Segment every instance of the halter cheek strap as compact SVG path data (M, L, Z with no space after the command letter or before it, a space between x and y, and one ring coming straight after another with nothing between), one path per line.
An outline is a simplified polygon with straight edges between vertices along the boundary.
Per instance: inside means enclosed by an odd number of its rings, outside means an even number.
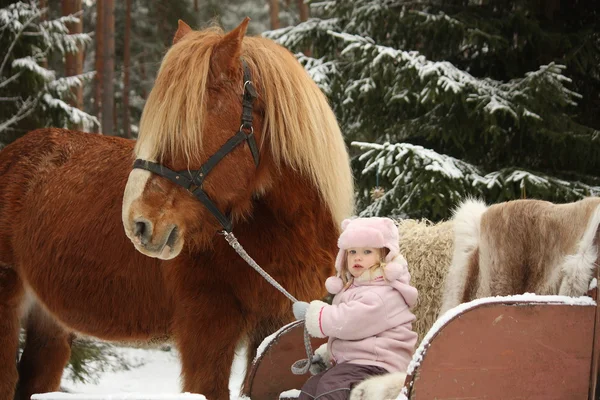
M144 169L168 179L189 191L201 202L218 221L226 232L232 232L231 218L223 214L203 190L204 179L222 159L239 145L247 142L256 167L259 165L259 153L254 134L252 120L253 102L258 97L257 92L251 80L250 70L246 62L242 60L244 79L244 92L242 100L242 113L240 130L224 144L197 170L187 170L175 171L155 162L140 159L136 159L133 164L133 168Z

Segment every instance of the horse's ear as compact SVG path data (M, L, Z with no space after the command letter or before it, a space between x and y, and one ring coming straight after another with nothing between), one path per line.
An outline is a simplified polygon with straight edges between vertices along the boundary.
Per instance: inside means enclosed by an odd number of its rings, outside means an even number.
M190 26L180 19L178 21L178 28L174 36L173 41L173 45L175 44L181 39L188 33L192 31L192 29Z
M211 68L215 73L215 76L220 76L220 73L227 73L231 71L239 65L239 60L241 53L242 41L246 33L250 18L246 17L239 26L227 34L223 38L214 48L212 57Z

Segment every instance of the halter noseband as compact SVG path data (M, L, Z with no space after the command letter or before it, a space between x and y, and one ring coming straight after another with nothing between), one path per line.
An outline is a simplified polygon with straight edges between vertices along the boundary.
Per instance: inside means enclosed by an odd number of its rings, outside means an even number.
M204 180L209 173L222 159L239 145L247 141L256 167L259 165L259 154L252 125L253 115L253 103L257 96L257 92L251 80L250 70L246 62L242 60L244 85L241 125L237 133L231 138L197 170L188 170L174 171L160 164L140 159L136 159L133 164L133 169L144 169L168 179L190 191L215 217L226 232L230 233L232 229L231 218L222 213L204 191L202 187Z

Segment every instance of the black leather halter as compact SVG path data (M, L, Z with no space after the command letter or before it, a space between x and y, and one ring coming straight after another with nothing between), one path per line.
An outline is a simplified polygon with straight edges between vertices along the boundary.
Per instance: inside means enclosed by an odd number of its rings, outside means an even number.
M229 153L239 145L247 141L256 167L259 165L259 154L252 124L253 101L257 98L257 92L251 80L250 70L246 62L242 60L244 78L244 92L243 96L241 125L237 133L232 137L197 170L188 170L174 171L160 164L140 159L134 161L133 167L146 170L166 178L190 191L215 217L227 233L231 232L232 228L231 218L222 213L204 191L202 187L205 178L216 165Z

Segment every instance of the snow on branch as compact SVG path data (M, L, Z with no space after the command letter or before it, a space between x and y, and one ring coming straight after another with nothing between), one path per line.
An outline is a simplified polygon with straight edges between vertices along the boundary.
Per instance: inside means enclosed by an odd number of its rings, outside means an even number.
M407 75L414 74L422 86L421 90L414 93L415 98L422 104L434 102L437 95L442 92L466 97L467 102L474 103L476 109L480 109L490 115L503 113L518 122L520 116L535 116L540 120L542 116L528 108L541 98L536 88L545 86L552 88L554 97L545 96L544 101L552 101L576 104L572 99L580 96L563 85L571 81L562 74L565 66L552 63L540 66L538 70L527 73L524 78L514 79L505 83L488 78L479 79L445 61L431 61L416 51L405 51L375 44L371 39L352 34L329 31L329 35L343 40L347 44L340 54L347 56L359 52L353 60L355 67L360 73L356 80L374 76L376 71L392 68L396 68L395 77L396 82L391 82L386 88L378 88L377 85L361 86L360 92L367 90L378 90L391 91L404 89L401 80L407 80ZM355 97L359 95L350 83L346 90L348 96ZM396 96L391 94L391 98Z
M485 174L477 167L464 161L409 143L382 144L359 142L352 142L353 146L365 151L358 158L363 168L358 179L371 179L376 175L381 179L384 192L382 196L371 202L364 199L367 193L359 194L363 196L363 202L368 203L361 215L395 215L401 217L416 216L409 214L409 210L423 210L423 207L440 207L439 213L448 212L447 204L453 204L468 195L474 195L495 202L503 193L510 192L509 198L518 198L523 189L534 197L547 197L551 194L574 200L587 196L600 194L600 187L587 185L578 181L570 182L543 174L539 174L514 167L505 168Z
M45 68L39 65L35 59L31 56L27 56L27 57L16 59L12 61L12 67L23 68L33 72L40 76L44 81L52 81L56 75L54 71Z
M56 98L47 93L41 97L46 105L52 108L58 108L63 110L68 116L70 121L75 124L82 124L87 127L95 125L99 125L99 121L96 117L86 113L78 108L71 106L62 100Z
M93 78L94 72L69 77L57 78L56 72L42 66L41 61L46 59L51 52L57 51L62 54L79 51L81 45L92 43L90 34L70 34L66 24L79 22L82 13L78 13L50 20L41 21L40 17L46 10L38 8L37 2L19 1L0 9L0 34L7 43L7 49L0 57L0 89L9 91L0 95L4 103L11 102L7 119L0 122L0 132L4 131L35 112L43 112L52 108L61 112L46 113L53 119L53 124L58 125L70 122L88 127L100 124L96 118L70 105L64 100L72 96L72 89L82 85ZM23 79L30 80L32 75L37 76L35 89L32 89L33 94L12 93L9 84L17 88ZM36 38L35 42L21 39L26 36ZM16 58L12 51L19 47L19 58ZM12 67L8 76L4 76L8 66Z
M53 81L48 84L48 88L55 91L60 92L65 92L75 87L81 87L86 82L91 81L94 77L96 73L95 71L91 71L83 74L65 77L60 78Z
M331 87L330 85L332 76L337 73L337 63L334 61L327 61L323 58L317 59L303 55L303 54L299 53L295 55L298 60L304 67L310 76L326 94L331 94Z
M18 20L19 11L22 11L21 15L29 17L24 23L20 24L20 21L18 25L13 25L13 27L18 28L14 32L14 37L9 47L6 52L3 60L0 66L0 77L11 55L13 49L19 40L25 29L36 19L41 15L41 11L31 12L26 8L22 10L17 6L23 3L17 3L9 6L8 9L9 11L14 8ZM6 25L0 26L0 31L3 31L6 27L12 25L10 20ZM11 16L7 11L6 18ZM1 16L0 20L4 20ZM12 16L15 16L14 12ZM7 9L3 9L2 11Z
M34 6L21 2L16 2L0 10L0 31L4 31L6 29L17 32L21 30L25 27L20 18L25 18L29 19L39 14Z
M307 37L311 37L316 32L320 32L324 34L331 30L339 30L337 17L324 20L312 18L295 26L291 26L269 31L263 33L264 37L274 40L283 46L289 49L297 48L305 41Z

